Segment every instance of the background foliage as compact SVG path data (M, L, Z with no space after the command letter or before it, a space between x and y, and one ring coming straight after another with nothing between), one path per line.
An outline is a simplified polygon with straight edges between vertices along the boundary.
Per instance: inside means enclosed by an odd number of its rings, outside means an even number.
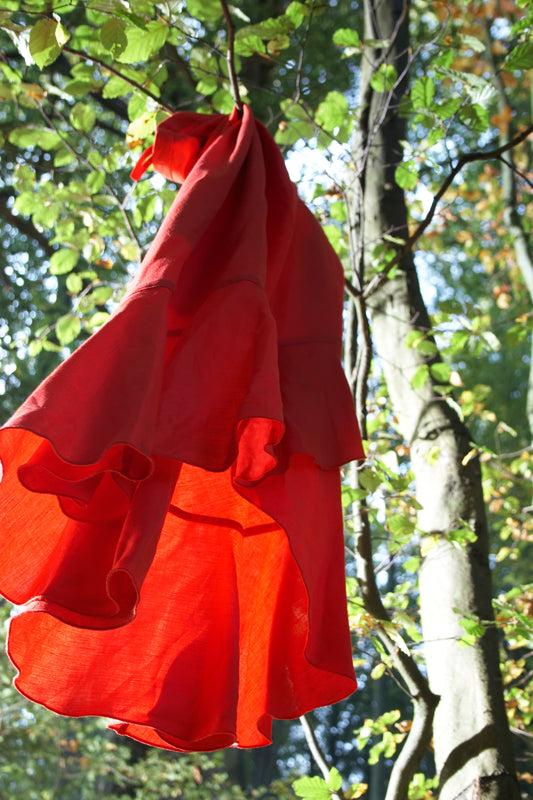
M528 273L533 207L528 201L533 179L531 135L499 157L485 158L531 124L531 70L533 66L533 5L525 0L415 2L411 3L410 88L398 108L407 126L403 162L394 177L409 199L410 233L417 236L415 258L433 328L404 342L428 357L412 379L413 390L434 377L474 434L472 452L482 461L484 492L490 516L496 623L499 629L507 711L514 735L523 791L531 797L533 694L533 588L529 566L533 551L531 480L533 474L531 360L533 272ZM0 12L0 411L4 420L44 376L109 317L175 195L176 187L148 177L135 186L128 175L159 122L176 109L230 112L233 106L226 60L227 32L219 0L153 2L120 0L2 0ZM280 725L273 753L180 756L148 749L106 733L100 722L61 719L17 696L10 684L13 675L5 657L0 661L0 798L186 798L297 797L325 800L332 796L383 798L390 769L410 727L409 700L392 679L391 662L378 637L379 622L370 615L359 597L354 565L352 503L367 496L378 584L391 617L390 633L407 646L423 670L424 652L418 613L418 570L430 541L417 529L417 506L408 445L399 434L377 358L370 373L366 411L369 459L359 476L360 489L345 488L349 609L361 691L347 702L315 713L316 736L335 768L325 777L300 775L316 771L297 726ZM295 2L238 0L230 9L236 25L236 62L243 98L288 154L292 170L348 271L354 252L349 228L346 185L354 126L359 115L360 66L378 43L363 37L363 6L355 0L310 0ZM389 242L375 243L367 285L382 275L394 276L394 233ZM434 797L434 768L429 750L411 784L409 800ZM374 91L392 94L404 78L385 60L372 78ZM484 620L463 618L464 646L473 646L484 631ZM453 544L464 548L472 531L458 527ZM10 612L5 603L0 609L5 622Z

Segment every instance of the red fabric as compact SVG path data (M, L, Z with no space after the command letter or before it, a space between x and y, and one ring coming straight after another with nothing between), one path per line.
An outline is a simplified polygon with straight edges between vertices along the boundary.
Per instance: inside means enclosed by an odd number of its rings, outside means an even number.
M165 748L191 750L269 744L272 718L294 718L317 706L337 701L355 690L345 598L339 464L363 456L351 398L341 367L343 280L342 267L314 218L298 198L273 139L245 107L243 117L178 113L162 124L136 175L150 164L182 186L123 302L109 321L38 387L0 431L3 478L0 484L0 591L23 611L11 621L7 650L19 672L15 685L26 696L62 714L111 716L116 731Z

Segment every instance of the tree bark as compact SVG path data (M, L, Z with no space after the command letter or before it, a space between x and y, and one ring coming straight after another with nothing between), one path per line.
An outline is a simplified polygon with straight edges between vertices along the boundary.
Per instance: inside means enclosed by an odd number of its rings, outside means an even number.
M423 387L414 390L410 381L421 366L431 367L439 355L428 357L405 344L407 334L416 330L431 338L430 322L422 297L412 254L406 253L395 276L382 284L368 300L374 345L388 388L392 409L400 433L410 445L418 501L421 505L418 523L424 534L425 556L420 576L420 606L430 689L441 698L435 713L433 733L441 800L476 797L480 800L518 800L519 794L499 668L498 640L493 621L488 535L478 458L473 454L469 433L451 404L437 392L431 373ZM354 151L359 207L353 210L352 228L366 263L376 244L386 241L385 235L408 239L405 197L395 181L395 169L402 159L401 140L406 136L396 108L405 86L408 63L408 7L397 0L365 0L365 38L384 40L383 48L366 52L361 75L361 110ZM376 92L369 80L382 62L393 63L400 78L391 92ZM459 620L469 615L490 622L485 633L473 647L458 643L464 632ZM452 542L454 529L470 527L477 539L464 547Z

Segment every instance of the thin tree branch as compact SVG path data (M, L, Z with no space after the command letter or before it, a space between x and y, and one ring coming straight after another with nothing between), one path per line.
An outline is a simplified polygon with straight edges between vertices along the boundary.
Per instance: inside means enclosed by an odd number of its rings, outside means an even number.
M531 124L506 143L485 151L475 151L461 155L435 195L429 210L425 217L419 224L414 232L398 250L396 254L387 265L386 269L370 281L365 291L365 296L369 296L384 284L391 269L400 263L422 235L434 218L439 202L455 178L467 164L482 160L486 161L500 159L503 154L517 146L527 139L533 132L533 124Z
M299 718L301 723L308 746L312 756L322 775L325 781L329 779L330 768L327 762L326 757L318 741L314 730L307 716L304 715ZM344 794L340 791L333 791L331 796L340 800L344 800Z
M299 57L298 61L296 78L295 91L293 98L293 102L298 102L300 98L303 73L304 55L313 16L315 4L313 0L308 18L306 27L303 36L301 40Z
M156 103L170 113L174 113L174 109L167 105L151 91L141 84L125 75L115 68L93 55L90 56L83 52L70 47L64 46L61 51L80 57L85 61L90 61L100 66L127 83L140 92L151 98Z
M228 35L228 39L226 59L232 94L235 106L239 114L242 115L243 104L241 98L235 66L234 41L235 39L235 27L226 0L220 0L220 2L226 23Z
M0 214L8 224L17 229L23 234L36 241L49 258L54 253L54 249L45 235L40 232L33 224L32 222L22 217L15 215L8 206L6 200L0 195Z

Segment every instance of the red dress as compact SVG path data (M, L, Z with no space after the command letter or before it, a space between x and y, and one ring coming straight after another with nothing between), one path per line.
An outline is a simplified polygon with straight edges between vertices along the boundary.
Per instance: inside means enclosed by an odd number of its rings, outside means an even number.
M313 216L299 199L274 141L245 106L243 117L177 113L159 126L152 154L137 167L137 177L151 160L155 169L183 184L121 305L111 319L44 381L0 430L0 592L22 610L10 623L8 653L19 672L15 684L25 696L62 714L111 716L115 731L169 749L201 750L269 744L272 718L295 718L315 707L341 700L355 689L346 607L339 465L362 456L352 400L341 366L343 268Z

